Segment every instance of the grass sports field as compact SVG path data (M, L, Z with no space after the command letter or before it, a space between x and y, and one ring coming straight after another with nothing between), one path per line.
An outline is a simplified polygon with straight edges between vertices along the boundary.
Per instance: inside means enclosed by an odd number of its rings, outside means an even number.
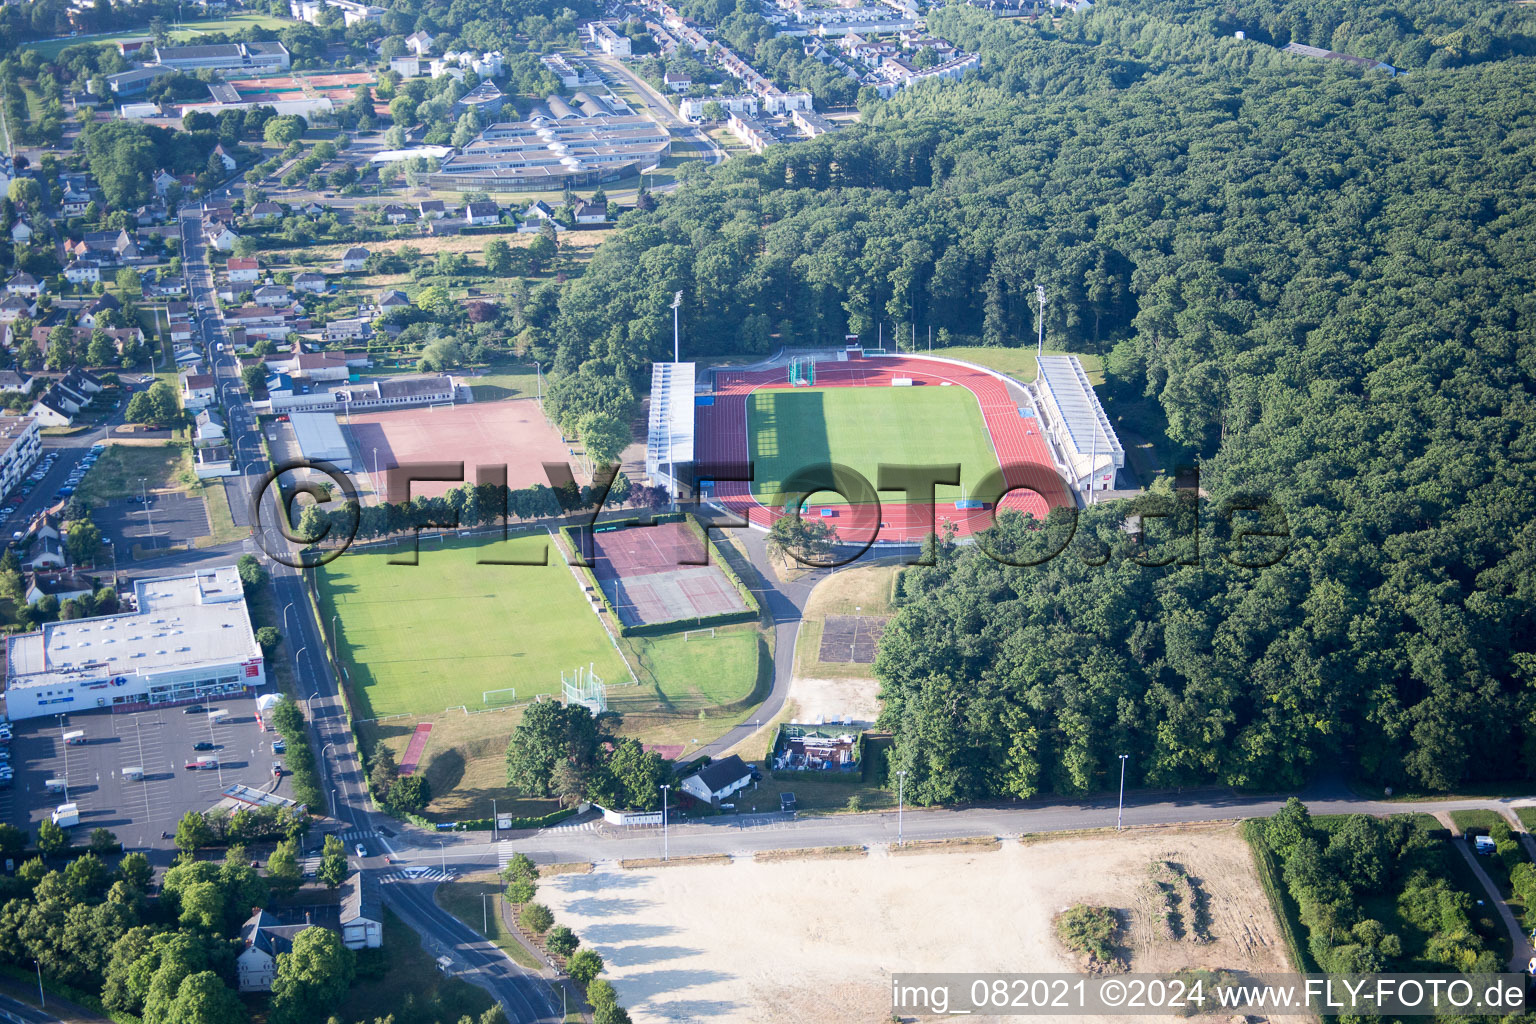
M754 468L753 494L765 504L771 504L783 481L798 469L828 462L843 464L861 473L873 488L878 482L878 465L961 464L961 482L968 492L999 465L975 396L962 387L925 386L921 387L857 387L766 389L755 391L748 400L749 446ZM939 486L936 495L940 502L960 497L960 488ZM845 504L845 498L821 493L811 498L815 504ZM895 493L885 493L881 500L901 500Z
M418 566L388 564L409 548L348 553L319 569L320 604L326 620L339 615L341 653L358 693L360 719L399 714L430 715L451 707L484 708L483 691L515 687L517 700L524 701L539 693L560 693L560 672L594 663L597 674L611 684L630 682L629 673L552 542L547 565L479 565L478 558L537 560L548 536L538 533L513 537L509 542L422 540Z

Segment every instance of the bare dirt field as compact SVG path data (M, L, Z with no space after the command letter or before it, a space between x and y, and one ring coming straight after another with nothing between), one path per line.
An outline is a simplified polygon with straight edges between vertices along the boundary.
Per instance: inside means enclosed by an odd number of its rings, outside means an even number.
M846 716L857 722L874 723L880 713L878 696L880 685L876 679L863 677L833 678L808 677L797 675L791 681L788 696L795 701L799 709L799 716L794 720L801 723L840 720Z
M447 407L377 412L351 416L347 427L367 470L373 470L375 448L380 472L408 462L463 461L466 481L474 481L477 466L507 466L507 485L515 489L548 482L542 468L543 463L575 464L557 429L547 422L533 399L495 402L478 402ZM440 496L455 484L443 482L416 482L412 488L412 496ZM388 500L403 500L405 496L390 494Z
M1105 905L1121 910L1123 954L1135 972L1204 967L1254 971L1288 971L1275 921L1254 873L1250 852L1233 824L1073 836L1037 842L1006 841L998 852L951 852L892 857L879 848L863 859L759 861L627 871L609 863L586 875L561 875L541 884L540 899L604 957L612 983L637 1024L687 1021L777 1024L784 1021L889 1022L889 975L906 971L1076 972L1080 963L1054 939L1053 917L1075 902ZM1165 938L1147 897L1150 865L1171 859L1195 878L1209 900L1211 942Z

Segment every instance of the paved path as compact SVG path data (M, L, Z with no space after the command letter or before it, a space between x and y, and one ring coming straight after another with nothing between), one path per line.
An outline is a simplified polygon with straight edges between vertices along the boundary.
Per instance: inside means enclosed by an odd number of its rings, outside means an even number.
M1527 936L1507 904L1500 894L1496 884L1477 857L1469 849L1466 842L1458 838L1450 841L1457 851L1465 860L1483 886L1490 901L1496 910L1510 937L1512 951L1508 969L1515 973L1523 973L1531 957L1532 949Z

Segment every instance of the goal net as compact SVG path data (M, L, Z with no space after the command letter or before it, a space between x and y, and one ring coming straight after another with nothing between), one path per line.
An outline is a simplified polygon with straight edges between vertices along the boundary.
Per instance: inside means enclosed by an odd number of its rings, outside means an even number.
M488 706L499 706L514 703L516 699L516 688L502 688L483 691L482 696L482 703Z

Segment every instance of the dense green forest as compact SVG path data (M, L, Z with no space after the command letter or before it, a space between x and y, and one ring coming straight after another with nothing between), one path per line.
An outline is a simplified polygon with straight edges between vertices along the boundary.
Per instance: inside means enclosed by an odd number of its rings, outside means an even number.
M934 567L910 570L878 667L909 796L934 801L1099 789L1119 752L1131 753L1132 782L1293 786L1322 766L1349 765L1378 782L1441 788L1536 766L1532 412L1536 63L1518 56L1393 76L1291 55L1212 27L1210 16L1165 17L1154 2L1104 4L1047 32L957 6L933 14L931 30L983 55L983 69L959 84L930 83L866 105L861 127L730 162L624 222L549 316L534 317L522 338L561 375L552 389L563 418L629 402L647 362L670 351L670 295L681 289L684 357L839 341L845 330L972 342L1007 346L1034 339L1034 284L1048 289L1047 334L1057 345L1106 355L1108 400L1201 461L1208 509L1239 492L1274 494L1292 531L1287 557L1261 571L1206 557L1199 566L1148 568L1119 557L1098 568L1067 556L1037 568L1009 568L972 549L946 549ZM1475 19L1491 53L1522 50L1531 14L1477 3L1399 31L1405 45ZM1110 504L1088 516L1083 537L1113 535L1121 514Z

